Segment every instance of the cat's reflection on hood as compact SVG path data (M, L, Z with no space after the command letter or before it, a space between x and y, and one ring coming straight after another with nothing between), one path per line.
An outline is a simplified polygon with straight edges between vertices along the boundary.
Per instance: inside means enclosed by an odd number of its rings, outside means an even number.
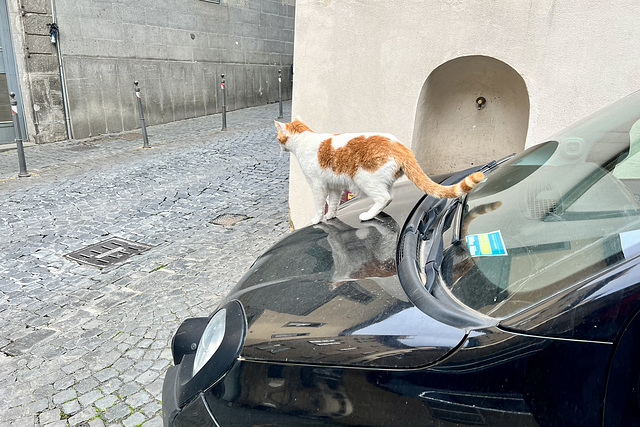
M313 226L327 232L327 241L330 245L334 263L334 271L331 282L332 290L349 281L367 278L379 278L392 276L396 274L396 250L399 225L389 216L381 213L374 220L361 224L356 228L352 227L337 219Z

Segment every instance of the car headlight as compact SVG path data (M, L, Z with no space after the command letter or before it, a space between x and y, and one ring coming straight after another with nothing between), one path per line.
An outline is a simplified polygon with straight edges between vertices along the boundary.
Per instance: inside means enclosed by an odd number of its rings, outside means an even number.
M207 325L198 344L193 366L193 372L192 374L194 377L216 352L219 348L225 335L226 325L226 309L223 308L216 313L210 320Z
M240 356L246 336L247 322L243 307L238 300L230 300L223 305L209 318L195 318L187 319L181 324L172 341L172 352L178 373L176 381L177 387L175 394L179 407L194 399L198 394L207 390L213 386L225 376L232 368Z

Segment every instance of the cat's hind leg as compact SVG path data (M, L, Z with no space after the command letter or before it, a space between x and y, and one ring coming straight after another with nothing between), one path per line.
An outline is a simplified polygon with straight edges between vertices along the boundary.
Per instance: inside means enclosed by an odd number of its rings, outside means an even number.
M326 220L332 219L336 217L337 211L342 194L342 190L330 189L328 192L328 210L326 216Z
M392 200L391 192L389 188L383 185L375 185L370 188L362 188L366 193L374 202L374 203L368 211L364 212L359 215L359 219L362 221L366 221L372 219L382 211Z
M381 196L374 199L374 205L367 211L360 214L358 218L362 221L372 220L376 215L378 215L392 200L389 194L388 196Z
M393 180L385 180L385 176L384 171L379 170L374 174L368 174L360 173L356 182L356 183L361 190L374 201L374 203L369 210L360 214L358 218L362 221L366 221L372 219L377 215L392 201L391 188L393 184Z

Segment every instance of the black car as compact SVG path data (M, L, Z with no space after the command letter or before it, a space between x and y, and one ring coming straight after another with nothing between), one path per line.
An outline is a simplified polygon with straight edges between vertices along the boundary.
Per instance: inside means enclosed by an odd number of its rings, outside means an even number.
M452 184L474 170L482 170L488 178L464 198L443 201L422 195L410 182L396 186L394 202L372 221L360 222L357 215L371 203L357 198L343 205L337 219L295 231L259 258L211 317L187 319L173 338L174 365L166 374L163 393L164 426L343 425L376 426L627 426L640 424L640 153L640 91L516 156L450 176L443 182Z

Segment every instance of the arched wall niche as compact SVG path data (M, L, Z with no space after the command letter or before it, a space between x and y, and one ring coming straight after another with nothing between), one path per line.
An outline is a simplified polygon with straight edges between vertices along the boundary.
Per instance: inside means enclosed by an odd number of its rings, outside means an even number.
M414 152L422 168L429 174L439 174L463 169L499 158L524 149L528 126L530 105L527 87L520 74L504 62L491 57L478 55L460 57L444 63L431 72L421 90L417 107L412 146ZM481 97L485 99L484 105L479 110L476 100Z

